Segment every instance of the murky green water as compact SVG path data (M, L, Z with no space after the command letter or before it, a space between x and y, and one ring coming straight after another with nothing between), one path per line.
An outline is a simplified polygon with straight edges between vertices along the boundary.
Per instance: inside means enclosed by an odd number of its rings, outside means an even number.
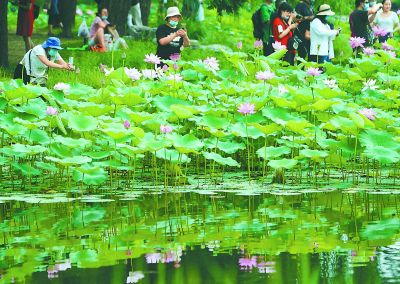
M0 197L0 283L115 283L333 283L400 283L400 195L394 194L344 192L330 192L287 195L263 194L248 196L216 191L211 195L194 193L145 194L141 192L111 196L93 196L71 200L62 195L17 195Z

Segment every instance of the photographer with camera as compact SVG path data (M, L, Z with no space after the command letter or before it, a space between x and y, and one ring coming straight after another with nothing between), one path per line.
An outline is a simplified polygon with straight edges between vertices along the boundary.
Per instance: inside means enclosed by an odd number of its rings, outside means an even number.
M295 30L295 33L302 41L298 48L298 54L301 58L305 59L309 56L310 50L310 23L314 18L313 9L312 11L313 0L303 0L295 6L295 10L298 15L300 21L298 29Z
M278 42L287 47L288 51L284 56L283 60L287 62L291 65L294 65L294 60L296 52L296 48L293 45L291 40L293 37L293 30L297 28L298 24L294 20L297 14L293 13L293 8L286 2L280 3L277 13L277 15L273 21L272 27L272 31L275 41Z
M327 17L335 15L328 4L322 4L319 8L315 18L310 25L310 60L318 63L329 62L334 56L333 40L340 33L340 29L333 29L333 31L327 21Z

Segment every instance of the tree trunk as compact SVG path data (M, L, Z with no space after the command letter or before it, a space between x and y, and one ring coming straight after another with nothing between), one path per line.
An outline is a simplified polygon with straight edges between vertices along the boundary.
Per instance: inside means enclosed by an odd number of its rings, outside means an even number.
M8 26L7 22L8 2L7 0L0 0L0 66L3 67L8 67L9 64L8 59Z
M140 0L140 5L141 9L142 19L143 25L148 26L149 22L149 17L151 4L151 0Z
M72 28L75 22L75 16L76 12L77 0L59 0L60 19L63 24L63 31L61 35L62 37L71 38L72 36Z
M104 7L108 9L109 13L109 21L113 24L115 24L118 32L121 36L125 35L126 33L127 18L129 11L131 7L131 1L129 0L102 0L101 5L101 7Z

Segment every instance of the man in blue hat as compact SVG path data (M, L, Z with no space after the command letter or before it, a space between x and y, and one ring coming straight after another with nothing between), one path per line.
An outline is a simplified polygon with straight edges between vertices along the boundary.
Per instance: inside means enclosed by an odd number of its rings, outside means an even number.
M44 86L47 84L48 74L48 69L50 68L63 69L71 71L74 70L74 67L66 63L62 58L58 52L61 48L60 40L55 37L49 37L42 45L38 45L33 48L26 53L22 60L18 65L14 73L14 79L22 78L25 84L29 83Z

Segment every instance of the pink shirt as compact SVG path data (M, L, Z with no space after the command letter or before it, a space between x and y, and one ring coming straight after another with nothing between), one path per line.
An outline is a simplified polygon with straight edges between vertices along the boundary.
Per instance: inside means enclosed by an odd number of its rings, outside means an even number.
M90 38L95 37L95 36L97 32L100 27L99 24L100 22L104 22L106 25L110 24L107 20L103 20L99 17L97 16L91 26L90 31Z

